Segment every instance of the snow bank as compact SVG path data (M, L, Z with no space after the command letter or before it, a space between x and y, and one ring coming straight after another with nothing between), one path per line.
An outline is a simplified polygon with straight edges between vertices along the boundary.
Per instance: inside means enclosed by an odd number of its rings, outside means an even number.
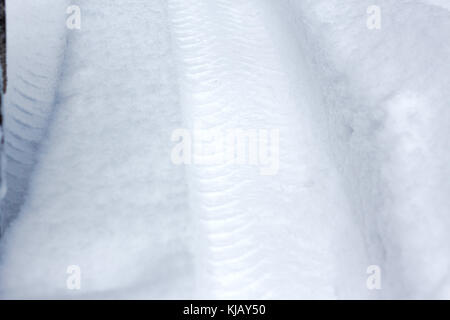
M450 226L449 178L450 160L449 136L450 130L449 88L450 45L447 40L450 35L450 14L445 8L447 1L358 1L290 1L283 10L297 28L300 36L307 39L309 55L319 78L328 117L327 125L333 142L329 148L347 184L347 193L352 199L354 211L366 235L366 246L373 263L382 267L387 282L382 293L385 297L416 298L448 298L448 277L450 244L448 231ZM371 30L366 27L367 7L377 4L381 10L381 30Z

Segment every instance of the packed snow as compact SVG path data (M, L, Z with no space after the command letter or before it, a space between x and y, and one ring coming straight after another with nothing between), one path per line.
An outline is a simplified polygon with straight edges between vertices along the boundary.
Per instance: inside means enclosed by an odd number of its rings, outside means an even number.
M450 58L450 7L447 0L213 0L42 0L18 0L7 2L9 88L4 105L7 192L1 204L0 298L125 299L281 299L450 299ZM259 142L243 161L209 161L229 133L244 132ZM173 152L187 133L195 155ZM68 28L67 20L73 7L80 9L80 28ZM75 290L69 284L73 270L79 270L79 285ZM374 289L369 270L379 270L379 286ZM204 134L214 130L217 140Z

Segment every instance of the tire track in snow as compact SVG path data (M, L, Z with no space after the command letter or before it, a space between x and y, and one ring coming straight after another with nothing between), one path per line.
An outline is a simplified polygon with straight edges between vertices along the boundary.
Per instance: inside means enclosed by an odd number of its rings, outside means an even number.
M284 35L285 43L275 40L278 31L267 29L273 22L277 29L279 24L265 3L258 1L182 1L172 0L170 4L174 35L180 60L181 88L185 122L190 129L230 128L257 129L279 129L281 138L280 173L272 177L265 177L249 166L224 165L206 166L193 165L189 167L189 183L192 193L192 207L200 222L200 232L206 234L201 244L203 257L199 264L200 273L209 275L200 281L199 296L219 298L310 298L314 297L331 298L348 294L348 287L356 285L360 289L365 286L360 261L363 257L362 244L358 231L354 231L348 207L340 190L336 173L321 145L324 135L311 123L319 100L315 95L308 69L294 45L288 45L294 38ZM359 269L360 273L353 276L361 283L342 284L346 268L353 271ZM284 62L284 50L290 51L299 67L291 71L292 64ZM349 253L348 243L353 243L356 253Z
M215 298L226 294L235 296L242 295L241 288L234 290L237 282L243 282L245 287L252 284L255 279L248 277L248 272L253 265L245 254L252 250L255 245L253 240L245 236L245 232L251 224L249 217L242 214L234 214L235 205L222 205L227 202L229 196L228 192L232 187L241 190L244 183L237 181L238 175L227 166L220 168L208 168L209 170L193 170L191 180L197 182L190 185L193 190L193 202L199 205L193 209L198 211L202 225L200 232L207 231L204 240L208 245L202 250L208 250L202 254L207 257L205 261L201 261L198 267L200 276L199 282L207 281L204 293L200 291L199 295L213 293ZM217 95L227 83L217 86L217 82L225 69L224 59L220 57L215 36L201 28L213 28L210 21L201 20L210 13L210 4L204 2L176 3L171 3L175 28L174 31L180 47L185 52L181 58L185 63L187 83L190 92L196 99L194 106L185 110L186 117L192 117L193 121L201 121L202 128L209 128L217 126L225 119L232 117L229 110L219 108L222 101L217 101ZM218 283L211 281L213 279L220 279ZM236 251L243 253L236 256ZM223 292L222 288L226 288L227 292ZM203 274L209 275L204 279ZM229 199L237 202L237 199ZM214 211L214 215L209 214Z
M82 29L70 33L55 114L33 178L29 197L17 221L6 234L4 256L0 271L0 292L3 297L164 298L184 298L191 290L189 236L190 229L183 169L175 167L170 161L170 136L172 129L180 126L178 98L168 28L166 3L159 0L121 1L99 0L79 0L78 4L82 11ZM67 265L79 265L82 272L82 291L71 291L66 289ZM26 94L35 97L29 89Z
M40 143L44 137L55 102L56 94L65 47L66 39L65 12L69 1L44 0L39 2L31 0L17 0L8 2L7 8L8 56L8 92L5 96L4 113L4 126L6 166L5 171L7 191L0 207L0 229L5 228L18 214L28 192L29 180L36 161L36 156Z

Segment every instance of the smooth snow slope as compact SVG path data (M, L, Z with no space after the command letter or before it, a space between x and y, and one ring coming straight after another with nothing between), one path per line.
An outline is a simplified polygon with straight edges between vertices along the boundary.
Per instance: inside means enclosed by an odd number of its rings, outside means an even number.
M449 239L450 219L450 141L450 90L450 45L447 40L450 34L450 11L427 3L437 4L437 1L349 1L344 5L340 0L306 1L291 0L282 10L297 27L298 32L305 30L311 59L315 65L323 88L322 92L327 111L330 134L335 139L332 148L336 163L342 170L342 175L347 182L347 191L364 231L367 250L373 264L381 266L383 271L383 285L382 296L388 298L449 298L450 243ZM382 16L381 30L366 29L366 9L373 4L380 5Z
M40 156L26 205L6 236L0 276L1 296L8 298L40 298L69 297L73 294L85 297L157 298L183 296L190 283L181 279L190 274L188 243L185 230L189 225L182 168L174 167L170 161L170 132L179 125L179 109L170 52L171 48L164 1L128 1L125 6L109 0L98 1L77 1L83 9L82 29L70 32L54 118ZM83 291L73 292L66 289L66 268L71 265L81 266ZM48 7L49 12L58 9Z
M48 100L44 121L51 120L48 137L14 129L45 141L31 176L32 160L26 170L10 168L18 173L26 172L19 185L17 208L26 199L21 212L2 239L0 270L0 295L4 298L365 298L449 298L450 236L450 178L450 90L450 14L443 0L246 0L135 0L131 1L81 0L82 29L49 35L59 45L67 32L68 39L63 66L59 74L60 46L47 50L53 64L44 70L49 79L59 79L41 87L50 88L55 100ZM280 130L280 169L273 175L263 175L256 165L221 164L176 166L170 161L174 129L207 129ZM82 290L66 290L66 267L79 264L82 271ZM382 271L382 291L366 289L367 266L378 265ZM382 9L382 26L379 31L366 28L367 7L376 4ZM49 19L35 20L36 30L44 30L60 9L47 1L41 9ZM10 135L10 153L24 143ZM18 54L13 66L27 66L26 57ZM212 157L211 148L204 148L198 159ZM22 98L34 89L23 87ZM27 183L31 183L29 195L24 198ZM205 146L194 140L194 150ZM24 25L19 19L13 29ZM35 158L37 147L29 153ZM33 56L39 57L39 45ZM28 84L40 84L34 78Z

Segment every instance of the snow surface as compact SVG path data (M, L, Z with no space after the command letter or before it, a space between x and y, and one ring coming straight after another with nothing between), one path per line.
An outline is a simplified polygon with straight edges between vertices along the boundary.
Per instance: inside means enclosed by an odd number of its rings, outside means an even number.
M450 178L450 42L450 14L448 1L428 0L251 0L51 1L17 0L8 5L8 54L10 87L6 96L5 126L8 192L1 206L3 225L9 226L1 240L0 273L0 298L323 298L327 299L428 298L450 299ZM171 161L172 131L179 129L279 129L280 138L280 161L277 175L263 175L252 165L222 164L177 166ZM82 30L65 29L65 10L70 3L81 6ZM378 265L382 271L382 290L367 290L367 266ZM82 269L82 290L66 289L67 269L72 264ZM379 5L383 17L380 31L366 28L368 6Z
M4 119L5 150L7 161L5 172L8 188L5 200L1 204L3 224L7 224L19 211L28 187L28 181L35 162L36 152L48 126L48 121L55 102L55 94L65 49L65 12L68 1L59 1L45 0L41 2L19 0L7 4L7 29L8 93L5 97Z

